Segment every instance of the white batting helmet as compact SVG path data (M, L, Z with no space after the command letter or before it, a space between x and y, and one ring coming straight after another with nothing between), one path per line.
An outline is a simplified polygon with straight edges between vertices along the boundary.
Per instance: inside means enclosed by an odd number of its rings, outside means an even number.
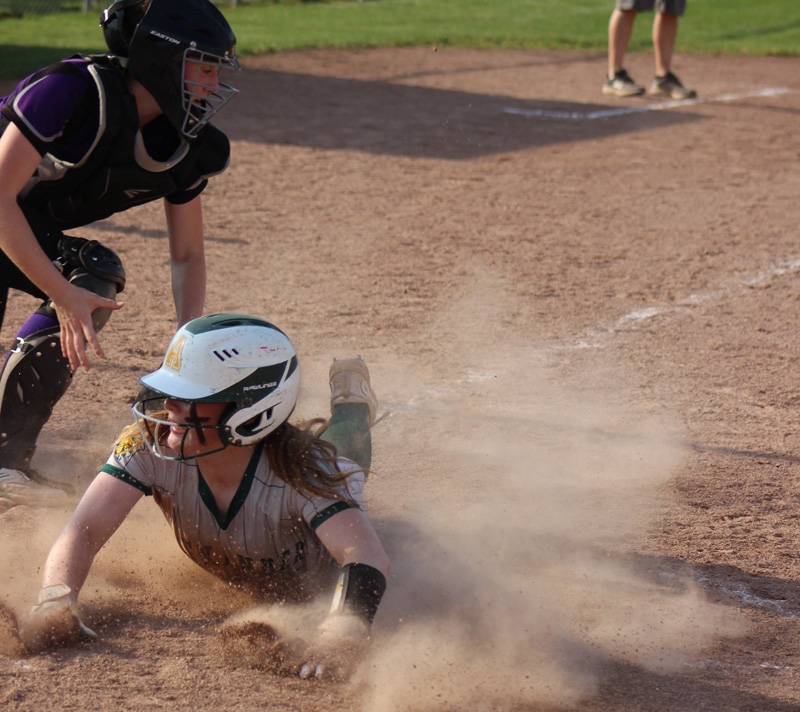
M140 379L141 384L165 397L191 403L230 403L217 426L222 444L250 445L266 437L289 418L297 402L300 378L298 361L294 347L284 332L269 322L250 316L235 314L216 314L195 319L182 326L172 339L160 368ZM148 418L141 401L137 401L133 409L136 417Z

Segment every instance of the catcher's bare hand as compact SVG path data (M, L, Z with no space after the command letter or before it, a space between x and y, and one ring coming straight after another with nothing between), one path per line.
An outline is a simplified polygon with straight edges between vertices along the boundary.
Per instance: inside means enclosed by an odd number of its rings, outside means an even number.
M353 673L368 644L369 638L369 627L364 621L353 615L337 614L327 617L320 626L318 639L305 651L304 662L299 666L297 673L301 679L346 679Z
M20 638L26 651L33 654L46 650L75 644L82 639L96 639L96 634L81 621L75 609L74 597L69 586L61 584L44 587L39 595L39 602L20 622Z
M92 315L97 309L108 309L115 310L121 308L123 304L98 295L88 290L70 284L68 289L58 300L52 299L60 325L60 336L62 355L68 360L70 368L74 372L81 365L88 370L90 365L86 350L87 342L95 355L101 358L105 357L94 326Z

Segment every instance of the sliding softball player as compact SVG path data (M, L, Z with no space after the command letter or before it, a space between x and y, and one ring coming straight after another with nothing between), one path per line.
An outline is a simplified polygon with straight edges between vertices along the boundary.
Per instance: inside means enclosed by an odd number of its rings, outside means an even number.
M81 622L75 606L95 555L142 496L151 496L172 526L178 545L194 562L221 579L247 588L269 601L304 601L328 590L332 595L329 617L320 626L321 649L335 655L339 638L343 645L365 638L385 590L389 560L366 512L363 493L371 449L369 430L377 405L365 363L359 358L334 361L331 368L332 414L322 437L288 422L298 396L300 369L293 345L280 329L262 320L242 315L222 314L191 320L173 338L160 369L142 378L141 383L157 395L133 405L137 423L125 430L48 555L39 602L21 625L22 640L31 652L94 635ZM296 670L303 677L318 675L333 661L313 656Z

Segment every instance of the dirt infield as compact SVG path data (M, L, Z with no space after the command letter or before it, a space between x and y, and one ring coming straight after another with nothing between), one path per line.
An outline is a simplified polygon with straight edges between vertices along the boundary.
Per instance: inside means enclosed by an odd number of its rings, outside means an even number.
M797 60L682 56L676 71L701 93L699 102L665 109L652 99L609 101L599 95L605 59L594 54L419 49L294 53L250 60L238 83L242 92L221 119L233 142L232 168L206 191L210 311L234 310L266 315L293 336L304 365L303 417L326 412L326 369L331 355L364 354L388 415L375 427L375 469L367 489L371 511L394 559L395 575L375 629L375 655L350 684L299 681L234 662L220 653L218 627L228 616L254 603L185 562L151 502L143 501L100 557L84 591L84 614L101 639L76 650L20 659L0 609L0 707L15 709L533 710L800 710L800 500L800 422L796 373L800 361L797 132L800 98ZM156 366L174 326L162 210L158 205L138 208L80 233L106 242L122 255L130 278L124 306L101 335L110 358L80 376L52 419L37 458L51 476L89 481L128 414L137 375ZM17 613L34 599L44 554L67 514L21 508L0 516L0 600ZM17 294L0 338L5 346L34 302ZM632 56L628 70L642 81L650 75L650 56Z

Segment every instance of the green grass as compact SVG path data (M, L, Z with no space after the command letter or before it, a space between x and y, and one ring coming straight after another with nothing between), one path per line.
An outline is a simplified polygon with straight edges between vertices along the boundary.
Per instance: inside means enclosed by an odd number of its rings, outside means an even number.
M239 50L242 55L320 47L360 47L430 45L484 48L489 47L571 49L605 51L607 23L613 0L367 0L363 2L337 2L247 5L225 10L239 38ZM680 24L678 52L766 55L800 55L800 0L689 0L689 10ZM0 20L0 77L14 78L69 53L99 51L104 48L97 24L97 14L60 13ZM650 15L639 17L630 50L649 50Z

